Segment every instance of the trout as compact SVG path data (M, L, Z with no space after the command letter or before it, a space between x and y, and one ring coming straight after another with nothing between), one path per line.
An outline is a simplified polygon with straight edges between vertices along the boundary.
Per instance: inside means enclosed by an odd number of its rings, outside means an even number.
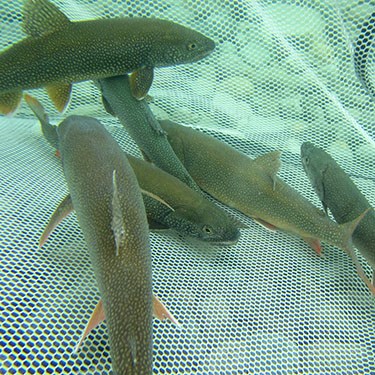
M184 235L208 242L220 245L228 245L237 242L240 235L238 227L245 226L238 222L215 204L189 187L178 179L146 161L127 155L130 164L143 191L143 197L150 229L173 229ZM58 141L56 131L57 127L50 124L48 117L40 103L34 98L29 95L25 95L26 101L40 122L43 134L52 147L58 148ZM40 240L40 246L44 243L55 227L74 209L69 195L61 203L52 216ZM82 117L82 121L86 123L86 117ZM75 120L80 121L77 115Z
M205 57L215 49L215 43L200 33L170 21L152 18L112 18L72 22L53 4L46 0L26 0L23 10L23 28L28 37L12 45L0 54L0 112L6 114L14 112L20 103L23 90L45 87L51 99L59 111L64 111L70 100L72 83L124 74L134 72L135 76L132 80L134 95L142 97L146 89L151 85L153 68L193 62Z
M59 125L57 131L63 169L77 217L89 251L90 258L103 303L109 335L109 340L113 371L115 375L136 374L152 374L152 292L151 259L147 221L141 194L136 178L124 154L116 142L100 123L96 119L70 116Z
M339 225L330 219L320 210L276 175L280 167L280 151L272 152L261 156L254 160L222 142L197 130L168 121L161 121L161 126L166 132L172 147L193 178L202 189L223 203L238 210L269 228L282 230L302 238L319 253L321 249L320 240L343 249L352 256L359 275L375 295L375 288L367 278L356 258L351 241L352 233L365 213L350 222Z
M364 217L355 230L353 234L353 243L370 265L373 271L373 285L375 285L375 213L369 202L346 173L328 153L309 142L304 142L301 147L301 158L304 169L326 212L328 208L335 219L339 224L347 222L352 220L367 209L371 208L370 212Z

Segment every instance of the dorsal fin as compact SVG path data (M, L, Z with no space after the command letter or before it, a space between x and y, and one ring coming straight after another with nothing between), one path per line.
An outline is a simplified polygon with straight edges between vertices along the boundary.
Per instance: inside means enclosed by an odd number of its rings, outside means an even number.
M279 151L273 151L268 153L267 153L256 158L254 161L258 167L262 169L263 171L269 175L272 180L273 184L273 189L275 189L276 180L276 176L280 168L281 164L280 158L281 152Z
M23 29L26 34L33 37L38 37L66 27L71 23L64 13L63 13L53 4L47 0L26 0L23 9Z

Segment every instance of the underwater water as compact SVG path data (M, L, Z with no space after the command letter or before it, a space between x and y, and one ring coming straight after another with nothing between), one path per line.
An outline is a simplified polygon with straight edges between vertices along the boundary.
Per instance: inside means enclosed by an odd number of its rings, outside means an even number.
M347 172L373 206L375 202L374 98L358 79L353 62L353 47L363 24L372 14L375 2L333 1L234 1L216 2L150 1L127 2L74 0L55 3L71 19L78 20L108 16L153 16L173 20L200 31L216 41L216 50L199 62L156 70L150 94L153 98L151 108L157 116L188 125L214 136L253 158L274 150L282 151L279 176L320 209L321 205L303 170L299 154L302 142L310 141L329 151ZM153 290L178 320L181 326L153 319L153 373L223 374L370 374L375 372L375 300L358 275L348 255L336 247L323 243L323 256L319 257L302 239L279 231L269 231L242 214L218 203L222 207L247 225L236 245L222 247L187 238L171 231L151 231ZM99 293L86 245L75 214L71 215L60 224L43 247L38 247L38 241L52 213L68 191L60 162L40 131L40 125L24 101L14 117L0 117L0 291L0 374L111 374L111 363L106 322L91 332L77 353L74 349L99 298ZM63 117L56 112L43 90L30 91L42 102L54 125L71 113L99 118L122 148L133 155L140 156L135 144L118 121L103 111L98 88L90 80L74 85L70 107ZM21 2L1 2L1 50L24 37L21 27ZM358 252L360 261L369 277L372 271ZM373 73L370 63L366 71Z

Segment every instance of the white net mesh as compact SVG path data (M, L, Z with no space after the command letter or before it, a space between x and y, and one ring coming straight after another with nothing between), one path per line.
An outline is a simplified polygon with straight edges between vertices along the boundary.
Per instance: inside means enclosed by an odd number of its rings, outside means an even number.
M319 205L299 162L299 147L303 141L310 141L326 149L349 173L371 203L375 204L374 162L375 158L374 99L359 81L354 69L353 50L362 26L374 11L375 1L181 1L157 0L140 2L69 0L54 2L73 20L122 15L154 16L173 20L201 31L216 41L218 49L209 57L195 64L157 70L150 94L154 97L153 110L158 116L203 129L253 157L275 149L283 150L280 176L313 202ZM375 374L375 302L357 275L349 258L339 249L326 245L323 258L318 258L302 240L277 232L270 232L241 216L249 226L236 246L223 248L188 241L172 233L152 234L154 290L181 323L181 327L154 321L154 373L241 374ZM83 238L74 215L63 222L42 249L36 245L48 218L66 192L61 166L41 134L38 123L23 103L15 118L0 118L0 241L1 257L0 374L108 374L111 370L105 323L92 332L77 355L73 350L99 296ZM133 153L137 150L120 125L101 108L98 91L90 81L75 85L69 114L86 114L100 118L124 148ZM0 1L0 50L24 37L21 28L21 1ZM42 102L54 121L60 120L42 90L32 91ZM373 80L375 48L366 59L366 72Z

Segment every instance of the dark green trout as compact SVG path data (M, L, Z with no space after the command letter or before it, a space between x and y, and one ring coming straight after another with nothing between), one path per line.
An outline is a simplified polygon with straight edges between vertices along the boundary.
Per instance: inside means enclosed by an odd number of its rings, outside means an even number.
M59 125L57 130L64 174L80 226L85 239L104 307L109 335L109 340L113 371L115 375L136 374L152 374L152 295L151 260L147 220L140 190L134 173L118 144L96 119L70 116Z
M150 108L149 104L144 100L137 100L133 95L131 89L131 82L128 75L105 78L98 81L100 87L102 92L104 106L110 114L117 117L121 123L138 146L147 160L151 161L160 168L179 179L195 190L200 192L200 190L185 168L175 154L169 143L165 134Z
M346 173L328 153L309 142L304 142L301 147L301 160L306 173L311 183L322 203L327 213L327 207L337 222L341 224L352 220L367 209L371 208L370 212L364 217L355 230L353 234L353 243L368 262L373 270L373 283L375 286L375 213L369 202Z
M136 77L133 81L136 93L137 87L151 86L145 80L152 81L152 68L169 66L196 61L206 56L214 50L215 42L200 33L170 21L151 18L126 18L102 19L72 22L53 4L46 0L26 0L23 11L23 27L28 37L12 45L0 54L0 112L11 113L16 110L22 97L22 90L46 87L48 93L58 110L63 111L69 102L72 82L97 79L136 71Z
M317 251L320 251L320 240L343 249L351 255L355 254L351 241L352 234L363 214L351 222L339 225L330 219L320 210L276 175L280 167L279 152L273 152L261 156L254 160L222 142L197 130L168 121L160 121L162 128L166 131L172 147L190 174L202 189L220 201L234 208L251 217L270 228L276 228L303 238L308 243ZM364 273L358 262L354 262L358 273L375 295L375 289Z
M139 184L144 193L143 197L150 226L150 229L164 229L171 228L186 236L196 238L203 241L221 245L227 245L235 243L241 235L237 226L243 226L215 204L189 187L178 179L146 161L127 155L131 166L135 173ZM57 127L50 124L48 117L40 103L34 98L29 95L25 95L26 101L40 122L42 131L46 139L54 148L58 148L58 141L56 131ZM42 245L59 222L73 210L73 206L70 197L66 197L54 213L41 238L40 243ZM86 117L82 117L82 121L86 123ZM76 116L77 122L80 117Z

